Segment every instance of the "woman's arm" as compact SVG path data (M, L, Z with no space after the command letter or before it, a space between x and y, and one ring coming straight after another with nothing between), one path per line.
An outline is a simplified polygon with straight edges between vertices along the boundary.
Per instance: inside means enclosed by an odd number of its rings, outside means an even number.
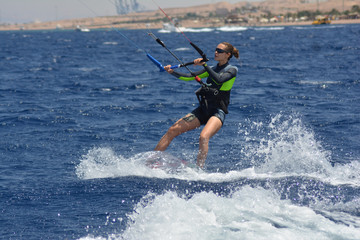
M212 78L214 80L218 83L223 83L235 77L236 77L237 73L237 69L235 67L229 68L226 72L220 73L215 72L211 67L207 66L207 64L204 64L204 67L205 69L209 74Z
M199 71L193 72L193 74L189 73L178 72L174 71L174 72L170 74L178 78L193 78L193 80L195 76L198 76L204 73L205 72L207 71L204 69Z
M187 81L194 80L196 75L197 76L199 76L201 78L199 75L200 75L206 72L206 69L202 69L202 70L190 73L177 72L172 69L170 69L171 65L167 65L169 66L165 66L164 69L169 73L175 77L180 79L183 80Z

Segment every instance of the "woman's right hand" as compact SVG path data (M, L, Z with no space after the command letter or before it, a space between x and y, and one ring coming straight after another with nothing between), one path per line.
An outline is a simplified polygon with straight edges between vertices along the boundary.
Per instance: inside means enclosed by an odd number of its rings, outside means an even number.
M168 65L164 67L164 70L171 74L172 73L175 71L172 69L171 70L171 65Z

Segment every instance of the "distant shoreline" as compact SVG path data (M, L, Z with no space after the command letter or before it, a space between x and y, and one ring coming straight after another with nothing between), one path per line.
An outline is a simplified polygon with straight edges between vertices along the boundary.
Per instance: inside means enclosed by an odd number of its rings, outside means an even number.
M173 19L178 18L182 26L186 28L217 28L227 26L247 27L286 26L312 25L312 21L285 22L286 19L299 19L294 16L287 18L285 12L295 14L304 11L308 11L313 12L315 8L321 13L331 12L333 10L351 11L352 7L360 5L360 0L330 0L317 2L313 1L273 0L266 0L250 2L242 0L236 3L220 2L189 7L171 8L165 9L168 15ZM153 11L134 12L122 15L104 16L100 16L84 18L67 19L45 22L37 22L17 24L0 24L0 31L33 30L75 30L76 28L83 29L108 29L113 27L121 29L161 29L164 23L169 23L168 19L164 16L163 12L158 9ZM360 19L342 19L350 16L336 14L331 16L331 24L360 24ZM267 23L260 23L263 21L270 21ZM335 17L342 20L334 20ZM358 15L351 17L354 18L358 17ZM230 25L225 22L232 22Z
M39 24L34 23L21 25L14 25L0 26L0 31L25 31L48 30L75 30L77 25L76 26L76 21L71 24L66 24L63 28L62 25L63 21L56 21L58 22L38 23ZM303 21L301 22L284 22L272 23L240 24L214 24L210 25L205 23L200 22L196 23L192 22L184 22L181 26L188 28L217 28L227 26L257 27L278 26L278 27L285 26L293 26L308 25L312 25L312 21ZM113 25L104 23L102 24L78 24L78 25L91 30L100 29L110 29L113 27L124 29L146 29L145 24L141 25L141 24L132 23L126 24L121 24ZM347 24L360 24L360 19L349 19L345 20L332 20L330 25ZM161 29L163 25L159 23L157 24L150 24L149 28L154 29Z

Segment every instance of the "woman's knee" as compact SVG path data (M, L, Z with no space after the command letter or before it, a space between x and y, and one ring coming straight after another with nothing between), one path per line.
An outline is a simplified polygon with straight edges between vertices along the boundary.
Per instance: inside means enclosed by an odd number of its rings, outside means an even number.
M210 138L207 134L201 133L199 139L200 144L204 144L209 142Z

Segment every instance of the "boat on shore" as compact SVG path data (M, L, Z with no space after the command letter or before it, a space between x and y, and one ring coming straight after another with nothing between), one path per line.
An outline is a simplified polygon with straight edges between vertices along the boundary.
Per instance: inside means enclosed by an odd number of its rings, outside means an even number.
M330 24L331 22L329 18L325 16L317 16L315 20L312 23L312 25L319 25L326 24Z
M75 31L80 32L90 32L90 29L82 27L78 25L77 26L75 29Z

